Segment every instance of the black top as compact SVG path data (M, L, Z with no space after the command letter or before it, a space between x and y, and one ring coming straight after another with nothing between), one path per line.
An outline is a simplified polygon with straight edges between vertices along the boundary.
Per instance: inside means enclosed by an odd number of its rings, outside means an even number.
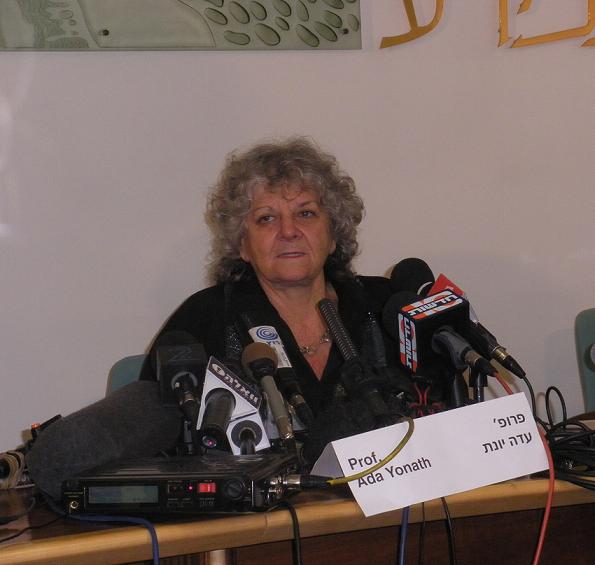
M155 359L156 347L169 332L186 332L203 344L207 353L226 363L239 360L242 348L251 341L247 332L246 317L250 320L252 326L269 325L276 329L284 345L307 402L315 414L331 402L337 392L339 368L344 362L337 347L333 344L322 378L318 380L307 361L301 353L292 333L270 302L254 276L247 280L210 287L195 293L182 303L167 321L154 341L141 374L141 379L155 379ZM363 330L365 321L370 312L380 321L383 306L391 295L390 281L383 277L360 276L340 281L331 281L339 299L338 306L339 314L358 351L365 355L369 349ZM388 335L382 332L389 364L396 364L398 347Z

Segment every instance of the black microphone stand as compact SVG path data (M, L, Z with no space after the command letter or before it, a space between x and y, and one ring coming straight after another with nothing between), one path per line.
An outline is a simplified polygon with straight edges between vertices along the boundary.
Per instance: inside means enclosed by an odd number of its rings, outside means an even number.
M197 448L199 445L196 431L199 413L200 403L196 395L196 390L193 382L189 375L183 375L175 382L174 389L183 417L183 433L182 438L187 456L197 455Z
M470 403L469 398L467 382L465 380L462 371L454 371L452 376L451 385L451 397L454 408L459 408L467 405Z
M483 402L485 399L484 391L487 384L487 376L486 372L482 370L475 366L470 368L469 379L469 388L472 388L473 392L473 401L476 403Z

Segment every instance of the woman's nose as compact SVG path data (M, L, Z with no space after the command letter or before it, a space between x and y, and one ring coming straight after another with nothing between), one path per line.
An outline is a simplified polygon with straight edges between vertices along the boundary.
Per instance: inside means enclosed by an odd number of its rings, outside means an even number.
M281 218L281 223L280 228L281 232L281 236L286 239L293 239L299 236L299 229L292 215L283 215Z

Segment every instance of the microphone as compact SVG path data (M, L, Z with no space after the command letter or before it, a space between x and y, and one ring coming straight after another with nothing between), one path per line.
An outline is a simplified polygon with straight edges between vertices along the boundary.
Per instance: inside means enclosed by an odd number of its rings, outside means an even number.
M115 391L99 401L54 422L40 433L26 457L27 466L32 479L41 490L58 500L61 495L61 486L63 481L91 468L121 459L151 457L174 446L180 434L182 415L178 407L164 406L161 402L158 382L144 380L133 382Z
M443 274L436 279L427 263L420 258L409 258L401 261L395 265L391 274L391 287L395 293L406 290L422 296L426 296L438 293L444 290L450 290L465 298L464 292L454 283ZM521 379L527 375L520 365L485 327L480 322L470 306L470 318L471 322L467 327L466 337L474 348L485 357L491 358Z
M308 464L314 464L328 443L343 438L360 434L378 428L378 423L365 399L361 396L354 397L330 403L322 407L316 418L303 446L302 455ZM390 408L394 409L395 414L401 412L403 408L389 396L388 400Z
M278 360L275 351L270 347L263 343L252 343L245 348L242 354L242 365L246 373L251 375L257 379L266 395L280 437L283 442L292 444L294 441L294 434L292 424L282 396L277 387L274 378L277 367Z
M372 312L368 312L365 317L362 327L363 343L362 350L364 357L371 360L374 367L380 371L386 370L388 366L386 355L386 349L381 330L377 320Z
M404 371L400 369L392 363L389 365L387 361L386 348L381 329L376 317L372 312L368 312L362 324L362 343L361 354L364 359L371 364L372 369L375 374L381 378L383 391L388 391L394 394L406 393L408 395L414 395L415 391L409 375Z
M435 279L432 271L426 262L418 258L413 257L404 259L397 263L391 271L390 280L390 286L394 293L405 291L411 291L420 296L426 296L430 288L434 283Z
M527 375L520 365L506 350L488 330L481 324L472 308L470 306L470 318L471 322L468 327L467 337L475 349L477 349L481 354L494 360L521 379ZM430 293L438 292L447 289L451 290L465 298L465 292L443 274L441 273L430 290Z
M489 362L475 351L467 341L450 327L443 327L433 334L431 343L434 350L438 350L450 356L452 363L458 371L464 370L468 367L478 371L483 374L490 375L494 374L494 369Z
M211 355L208 362L205 375L197 426L201 443L207 448L230 449L236 455L253 453L271 446L264 431L264 426L259 410L261 403L261 394L256 388L238 377L227 367Z
M392 296L386 304L383 311L383 322L388 333L399 342L400 363L414 374L425 369L436 362L436 353L446 355L451 361L455 369L460 372L469 366L487 374L493 374L493 369L487 360L483 359L460 334L466 335L466 330L469 324L469 302L453 292L447 290L423 299L411 292L403 291Z
M490 363L475 351L461 335L465 335L465 329L471 323L469 319L469 303L463 298L448 290L423 299L411 292L403 291L392 296L384 307L383 320L386 329L399 343L400 360L402 365L413 373L440 374L440 356L449 359L456 372L451 377L451 399L455 408L469 403L468 396L462 374L467 367L471 368L470 385L474 387L476 401L482 401L486 375L494 375L494 370Z
M248 333L254 342L268 345L275 351L278 361L275 376L275 380L280 390L283 395L294 409L297 416L302 424L307 428L311 426L314 419L313 413L305 399L296 375L279 334L273 326L263 325L254 325L248 313L242 313L241 316L245 324L248 328Z
M361 395L374 416L376 423L379 427L387 426L393 423L389 414L389 410L378 387L379 378L370 371L359 355L340 318L334 303L328 299L323 299L318 302L317 306L328 327L333 339L345 361L341 373L341 380L349 396L353 398Z
M471 322L469 329L468 338L474 347L486 356L496 361L512 373L521 379L525 377L526 373L514 357L510 355L504 347L498 343L497 339L479 322Z
M183 331L172 331L164 334L158 341L156 349L156 369L157 379L160 385L161 398L164 405L179 405L182 411L194 429L196 426L200 404L198 397L202 389L206 364L206 353L203 345L197 342L193 336Z
M235 405L235 398L231 392L222 388L216 388L208 393L205 397L204 403L205 407L200 430L201 440L205 448L209 448L226 447L226 434Z

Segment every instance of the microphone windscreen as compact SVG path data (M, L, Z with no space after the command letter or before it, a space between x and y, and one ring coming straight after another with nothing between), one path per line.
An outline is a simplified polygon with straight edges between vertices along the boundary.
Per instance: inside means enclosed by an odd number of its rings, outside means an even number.
M278 364L278 358L274 349L265 343L255 342L248 345L243 351L241 360L244 371L251 375L250 364L255 361L262 359L266 359L272 362L276 368Z
M408 258L402 260L396 264L391 273L390 280L391 289L396 293L403 291L410 291L420 295L425 296L435 281L434 274L426 262L418 258Z
M395 341L399 342L398 314L403 307L420 299L418 295L410 291L400 291L393 295L386 303L383 309L382 318L384 328Z
M126 458L151 457L174 446L181 430L181 413L178 407L169 407L161 405L158 383L153 381L135 381L115 391L100 401L56 421L40 433L26 459L30 475L38 487L57 500L61 495L61 485L63 481L91 468L113 461Z
M193 345L197 342L196 338L189 333L185 331L177 330L172 330L164 333L157 338L155 345L155 347L168 346L172 346Z
M158 375L159 365L157 353L160 349L179 346L191 346L197 344L197 339L187 332L182 330L172 330L159 334L152 346L152 352L148 358L148 365L151 369L150 373L152 374L151 379L155 379ZM142 380L146 370L144 367L141 376Z
M156 375L160 385L161 402L165 405L179 405L185 390L200 396L202 389L207 362L207 356L203 345L197 342L195 338L186 332L180 331L167 332L158 338L156 344Z
M302 454L306 462L310 465L314 464L328 443L340 439L368 431L374 428L374 417L365 401L360 398L355 398L351 400L337 401L320 411L315 418L303 447Z
M318 413L311 428L303 447L302 454L306 462L310 465L314 464L327 444L333 441L359 434L375 429L378 422L366 401L358 397L351 399L337 399ZM406 408L394 395L387 395L384 399L388 408L388 412L396 423L398 415L403 413Z
M334 341L344 359L348 361L358 358L358 353L340 317L335 304L332 300L325 298L320 300L317 304L318 309L325 322Z

